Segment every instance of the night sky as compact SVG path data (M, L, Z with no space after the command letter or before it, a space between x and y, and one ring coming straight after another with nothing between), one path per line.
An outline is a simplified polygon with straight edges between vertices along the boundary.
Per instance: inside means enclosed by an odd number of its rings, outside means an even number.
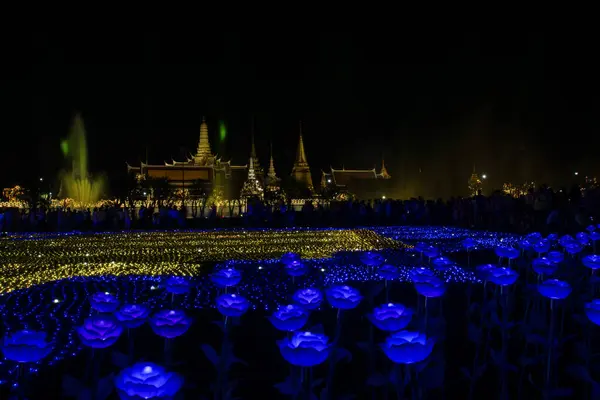
M236 164L245 164L249 153L251 123L254 115L257 149L263 165L268 163L269 144L272 140L278 175L290 174L298 137L298 121L302 119L306 152L316 183L324 168L380 168L382 155L397 186L397 196L423 195L429 197L466 194L466 183L474 164L479 172L487 173L486 192L508 180L517 183L528 180L555 185L573 183L574 173L595 175L600 173L598 121L598 73L591 39L563 34L552 37L541 33L453 34L414 33L382 34L330 33L291 35L269 32L264 34L248 33L200 34L196 36L168 34L53 34L39 33L17 39L3 49L4 71L0 78L1 186L34 184L42 176L51 183L64 165L59 142L67 136L70 119L79 110L86 124L92 173L106 172L110 181L117 182L127 169L125 163L138 164L148 154L154 164L181 158L182 150L195 151L202 115L207 117L212 148ZM218 139L218 120L226 121L228 134L224 143Z

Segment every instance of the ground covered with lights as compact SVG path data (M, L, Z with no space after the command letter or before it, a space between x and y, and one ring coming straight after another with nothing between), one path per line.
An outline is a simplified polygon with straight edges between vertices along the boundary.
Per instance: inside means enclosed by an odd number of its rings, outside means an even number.
M421 398L448 395L477 399L491 390L511 398L520 396L565 395L586 398L600 393L600 364L593 354L599 347L593 337L600 319L600 300L593 302L600 289L594 271L600 267L600 257L595 256L596 229L569 236L514 235L439 227L387 227L350 230L233 230L35 235L15 235L0 239L0 310L3 359L0 363L0 399L11 394L33 398L76 398L84 393L100 400L111 398L249 398L259 390L269 398L385 398L389 396Z

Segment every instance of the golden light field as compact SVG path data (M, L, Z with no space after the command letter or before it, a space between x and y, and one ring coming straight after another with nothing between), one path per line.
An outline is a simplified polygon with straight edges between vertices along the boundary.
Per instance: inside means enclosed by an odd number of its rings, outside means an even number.
M56 237L33 236L29 239L4 238L0 240L0 294L21 288L75 276L124 275L200 275L203 263L233 259L244 260L261 260L277 258L287 252L297 252L304 258L327 258L340 251L366 251L403 246L392 239L385 238L369 230L267 230L257 231L235 230L183 232L144 232L76 235Z

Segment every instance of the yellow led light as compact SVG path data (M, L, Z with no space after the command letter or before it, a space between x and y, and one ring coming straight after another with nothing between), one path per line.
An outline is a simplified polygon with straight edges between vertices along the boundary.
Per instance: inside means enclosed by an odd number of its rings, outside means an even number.
M9 238L0 238L0 294L23 288L67 278L80 276L127 275L168 275L197 276L206 271L202 263L234 259L255 261L278 258L283 254L289 252L299 253L303 258L327 258L340 251L364 251L388 248L408 247L396 241L381 236L370 230L358 229L354 230L272 230L250 231L242 230L187 232L140 232L62 236L44 238L44 235L26 235L34 239L38 236L40 240L13 240Z

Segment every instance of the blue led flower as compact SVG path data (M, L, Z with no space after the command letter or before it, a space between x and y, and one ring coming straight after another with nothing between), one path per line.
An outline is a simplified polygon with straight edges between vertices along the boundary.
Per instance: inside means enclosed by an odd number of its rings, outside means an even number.
M286 338L278 342L279 349L284 359L289 363L296 366L305 367L312 367L321 364L326 361L330 354L331 348L328 342L328 337L324 335L316 334L308 332L295 332L291 338Z
M559 243L562 247L566 247L566 245L572 243L576 242L576 241L572 236L568 235L564 235L559 239Z
M580 244L584 246L588 245L590 241L590 237L589 236L586 232L580 232L576 234L576 239Z
M600 269L600 256L596 255L588 255L584 257L583 256L582 261L583 265L593 270L598 269Z
M294 261L300 261L301 258L299 254L290 252L283 254L281 258L282 263L287 265L288 264Z
M532 243L540 240L543 238L542 234L539 232L533 232L526 235L526 239Z
M39 361L47 356L52 350L52 343L46 341L46 332L27 330L22 330L11 334L7 334L2 340L1 349L6 359L22 363L33 362Z
M190 278L186 277L178 276L173 276L168 278L166 282L166 288L167 292L174 294L185 294L189 292L191 288L191 282Z
M392 280L396 279L400 276L400 272L398 268L392 265L388 264L384 264L378 269L378 273L381 278L385 280Z
M118 339L123 331L123 327L113 315L104 314L100 314L89 317L85 319L82 326L75 328L81 340L84 345L93 348L105 348L114 344Z
M499 267L490 271L489 280L495 284L502 286L506 286L514 284L518 280L519 274L512 269L503 267Z
M145 322L151 311L149 307L145 305L141 304L126 304L116 311L114 315L122 324L128 328L135 328L141 326Z
M374 308L373 313L367 315L370 321L378 328L384 331L395 332L404 329L410 322L413 314L412 310L399 303L388 303L375 308Z
M370 251L362 254L360 258L362 263L368 266L377 266L381 265L384 261L384 258L379 254L375 252L370 252Z
M416 291L420 294L426 297L433 298L442 296L445 292L446 288L444 282L440 278L436 277L431 277L428 279L423 279L419 281L415 281L414 284Z
M473 239L469 237L469 238L464 239L462 242L462 246L468 251L472 250L473 249L477 246L477 242Z
M510 260L517 258L519 255L519 250L509 246L500 246L496 247L495 252L498 257L502 257L506 258Z
M567 297L571 292L571 286L566 282L555 279L549 279L538 285L538 290L541 295L548 298L553 299L563 299Z
M315 288L304 288L296 291L292 297L292 300L297 304L303 307L308 310L312 310L318 308L321 304L323 299L323 295L321 291Z
M556 263L550 259L546 257L540 257L533 260L532 265L533 270L537 273L541 275L551 275L556 272L558 267Z
M281 306L274 312L272 316L268 317L270 321L276 329L283 331L288 331L290 332L295 331L303 327L308 322L309 314L305 308L295 305L289 305L285 306Z
M445 257L441 256L432 260L432 263L435 269L439 271L444 271L451 267L451 266L455 264L449 259Z
M585 304L585 312L587 316L590 321L597 325L600 325L600 299L595 299L590 302Z
M556 243L559 239L558 235L555 233L551 233L545 238L552 244Z
M167 338L174 338L182 335L188 330L191 324L192 320L191 318L187 316L183 310L172 310L164 309L155 313L149 320L150 325L155 334Z
M593 224L589 225L586 229L587 231L591 233L591 232L596 231L596 226L595 226Z
M228 268L226 269L222 269L217 271L210 276L211 280L217 287L221 288L232 287L238 285L242 278L241 272L237 270L232 268Z
M421 333L408 331L402 331L391 334L381 346L388 358L395 363L400 364L411 364L420 362L424 360L431 354L434 344L434 340Z
M532 243L532 247L535 252L542 254L542 253L546 253L550 250L551 244L548 240L544 239Z
M550 251L546 256L547 258L557 264L561 263L564 259L564 255L562 252L558 251Z
M287 264L285 264L285 269L289 276L296 277L302 276L306 274L308 270L307 266L301 261L297 260L294 260Z
M527 239L523 239L518 242L519 247L523 250L527 251L532 249L532 243ZM500 255L499 256L497 251L496 253L499 257Z
M415 244L414 248L416 252L422 253L429 248L429 245L423 242L419 242Z
M564 245L565 251L572 255L580 253L583 249L583 245L581 243L577 242L571 242Z
M90 304L93 309L99 312L107 313L111 313L115 311L119 307L120 303L116 296L108 292L98 292L93 294L90 298Z
M429 258L437 257L439 254L439 249L433 246L428 246L423 252L424 255Z
M423 267L419 267L411 270L409 274L412 281L414 282L418 282L423 280L427 280L435 276L433 272L427 268Z
M600 240L600 231L596 230L589 233L590 240L595 241L593 242Z
M340 309L352 309L358 306L362 298L358 290L349 286L335 285L326 290L327 301L328 300L332 307Z
M497 266L493 264L484 264L476 267L476 274L481 280L486 281L490 280L491 272L493 269L497 268Z
M139 362L130 367L123 369L115 378L114 383L119 395L122 400L132 400L151 399L172 400L183 385L183 378L178 374L166 371L163 367L150 362Z
M217 297L216 301L216 305L219 312L223 315L229 317L240 317L247 311L250 306L250 304L246 298L240 295L232 294L224 294Z

